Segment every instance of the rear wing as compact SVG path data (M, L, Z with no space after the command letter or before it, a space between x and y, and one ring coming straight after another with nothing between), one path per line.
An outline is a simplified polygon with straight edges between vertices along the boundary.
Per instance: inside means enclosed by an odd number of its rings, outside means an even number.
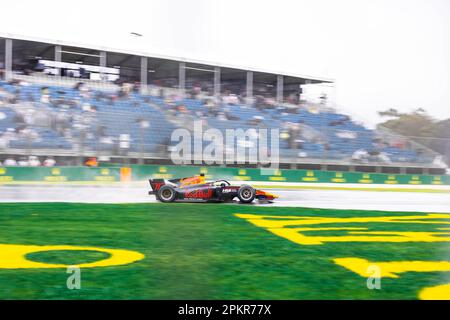
M159 190L161 187L165 185L165 180L163 179L149 179L149 183L151 187L152 190L148 192L150 193L148 194L156 194Z

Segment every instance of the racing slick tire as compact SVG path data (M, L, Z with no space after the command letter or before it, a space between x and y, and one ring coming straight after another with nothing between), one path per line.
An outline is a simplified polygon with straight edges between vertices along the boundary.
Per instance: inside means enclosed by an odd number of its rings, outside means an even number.
M244 185L239 188L237 195L241 203L250 203L255 199L256 193L255 189L252 187L248 185Z
M158 200L165 203L172 202L175 200L176 196L176 192L173 187L166 185L164 186L162 186L158 191Z

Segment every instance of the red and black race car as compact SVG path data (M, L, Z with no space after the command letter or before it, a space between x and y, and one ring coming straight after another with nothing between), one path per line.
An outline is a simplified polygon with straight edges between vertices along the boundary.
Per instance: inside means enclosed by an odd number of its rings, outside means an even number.
M149 179L152 190L148 194L155 195L157 199L163 202L186 201L213 202L231 202L237 197L241 203L251 203L255 198L261 202L272 202L277 196L254 188L248 185L236 186L231 184L225 180L219 180L208 182L205 181L204 173L199 176L195 176L186 178L169 180L161 179Z

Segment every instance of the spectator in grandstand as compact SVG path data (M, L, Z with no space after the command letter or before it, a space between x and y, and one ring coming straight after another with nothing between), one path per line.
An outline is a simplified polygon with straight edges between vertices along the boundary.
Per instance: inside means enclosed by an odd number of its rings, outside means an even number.
M368 163L368 161L369 155L367 151L363 149L358 149L353 153L351 158L352 158L353 161L363 163Z
M378 150L371 150L368 152L369 156L369 160L380 162L384 162L389 163L390 161L390 160L386 153L381 152Z
M285 129L287 134L287 138L288 144L290 149L302 149L303 147L303 142L304 142L301 138L301 129L299 124L290 122L289 122L282 124Z
M0 135L0 148L7 148L11 140L15 140L17 137L16 130L13 128L8 128L4 133Z
M240 102L238 97L234 94L232 94L228 89L225 94L222 96L222 100L224 104L234 105L238 105Z
M378 156L378 160L383 163L387 164L391 163L391 161L388 155L384 152L380 152Z
M267 95L264 100L264 101L266 108L270 108L271 109L275 108L277 104L277 103L273 96Z
M133 84L125 82L123 83L122 84L118 94L119 98L128 98L130 93L133 91Z
M82 111L85 112L93 112L93 110L90 104L86 102L87 103L83 103L82 107Z
M183 114L187 113L187 109L186 108L183 104L179 104L179 106L178 104L176 108L178 113L179 114Z
M87 159L84 164L86 165L84 166L92 167L96 167L98 166L98 162L96 157L91 157Z
M234 115L227 107L224 111L225 116L227 120L235 121L240 120L240 117L236 115Z
M18 166L29 166L29 163L27 158L23 156L24 157L20 157L18 163L17 161Z
M15 159L10 157L6 159L5 159L3 163L4 166L17 166L17 163Z
M298 105L292 104L286 102L281 105L277 106L276 108L278 112L279 113L298 114L300 109L300 108Z
M0 134L0 150L5 149L8 147L9 142L8 140L4 138L2 134Z
M69 114L63 111L61 111L52 115L52 120L51 125L53 130L61 134L63 134L66 129L72 127L77 128L77 123L74 121L71 125L71 118ZM80 116L76 116L77 119Z
M41 166L41 163L38 157L36 156L29 156L28 161L28 165L34 167Z
M201 84L198 82L196 82L193 86L191 90L189 92L190 98L195 99L197 99L201 93L202 91Z
M251 119L247 121L247 124L253 126L258 126L263 123L264 118L263 116L255 115Z
M227 119L225 113L221 111L222 112L218 112L217 117L218 120L222 121L226 121Z
M333 126L342 125L351 120L350 119L348 116L344 116L340 118L340 119L329 122L328 126Z
M204 105L206 109L206 116L211 117L215 117L218 115L219 109L213 99L207 99L205 104Z
M286 99L286 102L289 104L293 105L297 105L299 103L298 98L299 97L295 94L294 93L290 94Z
M35 140L39 138L39 134L35 129L26 127L25 128L18 130L17 136L21 139L29 141Z
M53 167L56 163L56 162L53 157L49 157L45 159L43 163L43 166L48 167Z
M20 89L17 88L14 92L8 92L6 98L6 103L14 105L18 103L18 98L20 95Z
M85 99L89 99L90 97L90 92L88 87L85 83L81 82L78 82L74 87L75 90L79 91L81 98Z
M42 87L41 89L41 93L40 102L44 104L49 104L50 102L50 95L49 88L47 87Z
M0 61L0 80L3 80L4 78L4 73L5 71L4 68L5 70L4 66L4 62Z
M6 104L8 101L9 96L10 96L8 92L9 91L7 91L3 88L0 85L0 105L2 104Z

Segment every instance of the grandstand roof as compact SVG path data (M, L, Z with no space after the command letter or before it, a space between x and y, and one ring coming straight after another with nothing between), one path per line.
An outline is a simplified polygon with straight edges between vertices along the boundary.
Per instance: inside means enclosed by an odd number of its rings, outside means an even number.
M88 54L82 58L87 63L95 61L96 57L90 57L89 54L102 51L108 52L108 65L120 66L125 68L132 64L139 63L137 57L146 57L159 59L161 60L159 68L164 68L168 75L174 76L178 76L178 70L174 62L184 62L200 66L212 67L217 66L225 69L229 69L226 74L231 75L233 70L238 71L252 71L258 74L261 80L269 79L275 75L281 75L285 76L284 84L295 83L313 83L334 82L334 79L325 77L307 75L277 70L264 69L247 66L231 65L218 62L206 61L180 56L172 56L163 54L128 50L73 42L62 40L40 38L2 32L0 32L0 37L33 42L38 42L41 55L53 55L52 46L58 45L75 48L80 52ZM29 47L37 45L22 41L20 51L25 53ZM78 59L75 55L72 60ZM16 45L15 49L20 49ZM128 55L133 57L124 57ZM149 68L152 67L150 63Z

